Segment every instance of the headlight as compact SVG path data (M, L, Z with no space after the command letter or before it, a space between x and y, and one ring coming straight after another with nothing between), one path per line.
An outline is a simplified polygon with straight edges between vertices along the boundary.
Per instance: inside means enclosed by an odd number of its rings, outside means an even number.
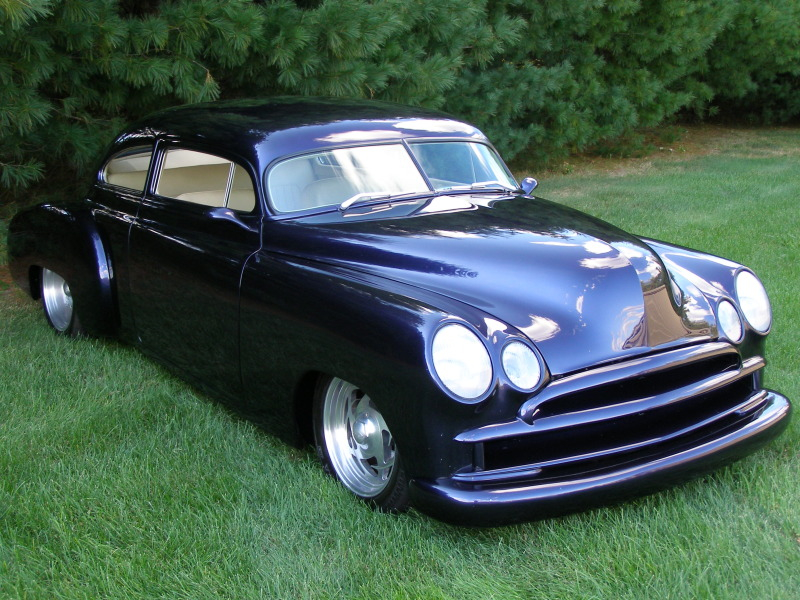
M487 392L492 382L492 366L489 354L485 346L476 334L471 329L456 323L449 323L440 328L434 336L431 351L433 367L440 381L451 393L466 400L476 400Z
M505 374L513 385L525 391L530 391L536 388L541 380L542 371L541 366L533 350L524 343L517 341L512 341L503 348L502 355L502 364Z
M743 325L735 306L729 301L723 300L718 304L717 311L718 326L721 334L729 340L734 343L740 342L743 336Z
M736 277L735 286L737 298L744 317L753 329L760 333L765 334L770 330L772 319L771 306L765 288L754 274L748 271L740 271Z

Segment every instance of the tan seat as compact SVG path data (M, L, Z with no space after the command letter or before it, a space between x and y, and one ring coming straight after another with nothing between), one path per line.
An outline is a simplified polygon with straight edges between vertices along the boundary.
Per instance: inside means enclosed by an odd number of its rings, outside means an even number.
M250 212L256 207L255 195L252 187L244 189L232 189L228 200L227 207L237 211Z
M340 204L354 195L359 191L347 180L341 178L333 177L312 182L303 189L300 201L302 208L309 208L336 204Z

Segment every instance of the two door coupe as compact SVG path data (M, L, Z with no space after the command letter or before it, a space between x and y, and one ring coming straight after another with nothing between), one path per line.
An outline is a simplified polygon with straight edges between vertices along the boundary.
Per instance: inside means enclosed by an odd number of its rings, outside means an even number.
M628 234L597 219L530 195L534 182L517 183L485 136L474 127L436 112L375 102L274 99L179 107L137 122L115 140L86 198L60 204L44 204L18 214L10 224L9 251L14 280L42 304L49 323L61 334L116 335L213 395L241 406L290 443L313 443L325 468L354 494L382 510L397 511L411 505L447 521L478 525L509 523L579 510L671 485L751 453L784 430L792 410L786 397L762 387L764 343L773 321L765 288L748 268L720 258Z

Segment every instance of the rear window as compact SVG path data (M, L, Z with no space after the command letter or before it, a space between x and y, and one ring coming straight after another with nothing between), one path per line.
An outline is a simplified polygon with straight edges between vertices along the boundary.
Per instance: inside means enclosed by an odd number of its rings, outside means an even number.
M147 175L152 156L152 147L137 147L124 150L114 155L106 164L101 173L102 180L111 185L137 191L144 191L147 179Z

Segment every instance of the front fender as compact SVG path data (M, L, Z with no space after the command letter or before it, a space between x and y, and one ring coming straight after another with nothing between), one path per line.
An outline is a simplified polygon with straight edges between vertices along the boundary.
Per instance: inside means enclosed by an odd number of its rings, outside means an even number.
M484 423L489 405L505 401L494 397L473 405L455 401L440 389L429 373L426 357L427 342L439 323L455 314L473 323L480 320L478 312L456 301L375 276L317 262L259 252L248 264L243 275L241 299L241 365L246 399L263 425L292 442L300 441L284 426L297 416L311 413L285 400L295 397L300 402L309 402L307 373L319 373L340 377L358 386L376 402L400 447L409 476L439 477L471 463L472 456L463 445L453 444L453 438L462 430ZM306 398L297 398L296 389L298 382L304 389Z
M738 306L735 289L736 274L748 268L739 263L713 255L649 239L645 241L661 258L668 270L675 275L681 275L691 282L702 294L711 311L722 298L730 299ZM742 358L764 355L766 335L753 330L745 320L743 324L745 328L745 338L738 346ZM712 314L709 320L716 334L716 317Z
M69 284L72 291L75 308L86 331L92 335L111 335L116 331L117 321L114 303L113 272L104 241L88 207L81 205L65 207L48 204L42 204L15 215L10 224L8 238L9 267L14 281L33 298L38 298L41 268L47 268L61 275Z

